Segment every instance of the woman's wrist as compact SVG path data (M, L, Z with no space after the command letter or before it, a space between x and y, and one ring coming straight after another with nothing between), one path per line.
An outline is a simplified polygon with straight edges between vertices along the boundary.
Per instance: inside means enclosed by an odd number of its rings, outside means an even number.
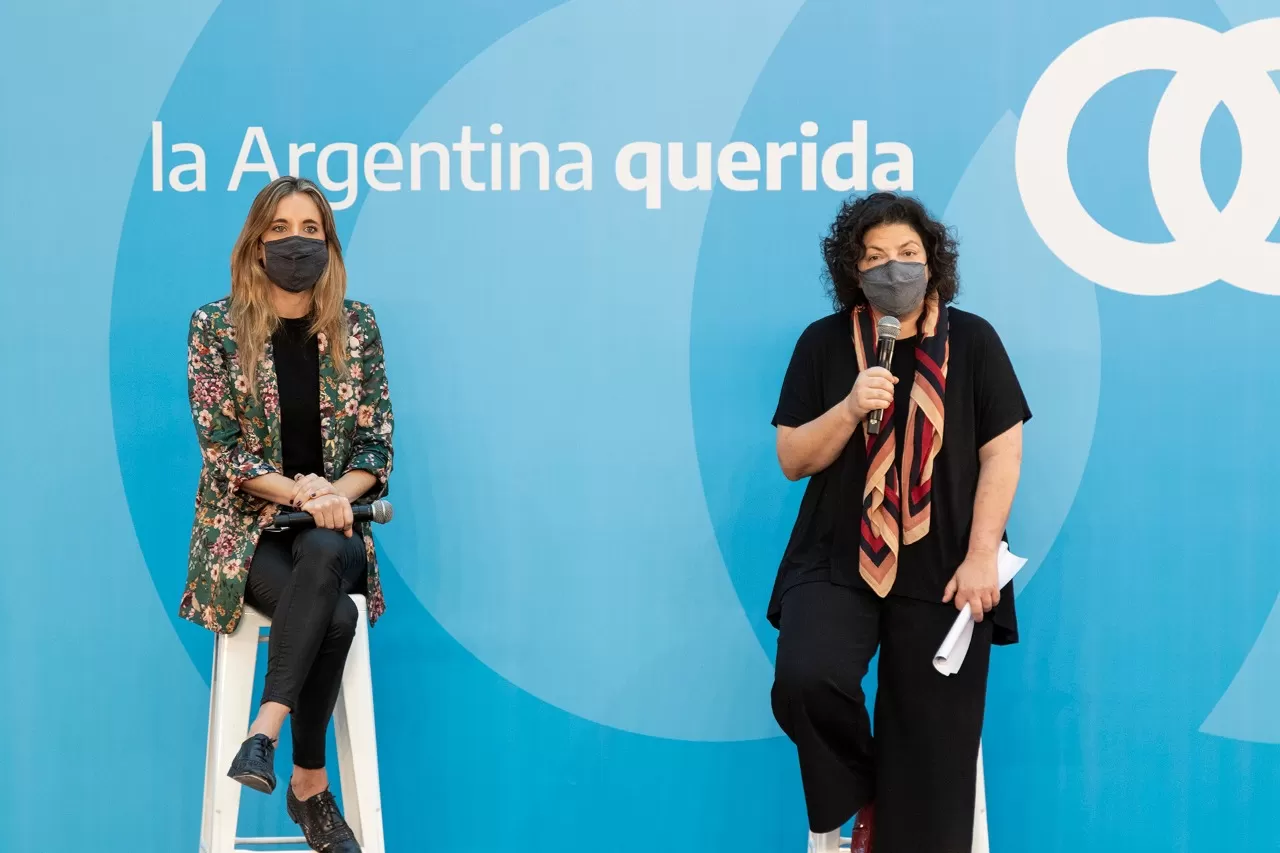
M332 484L335 492L345 497L353 503L365 495L376 483L376 477L368 471L360 470L354 470L346 473Z
M866 416L866 413L859 410L851 393L842 403L839 407L841 418L841 422L846 426L850 428L850 432L857 427Z
M293 481L281 474L274 472L246 481L240 485L242 490L258 498L282 505L290 505L295 485Z
M998 551L998 545L993 546L982 543L973 543L971 542L968 549L967 556L972 557L991 557L996 555Z

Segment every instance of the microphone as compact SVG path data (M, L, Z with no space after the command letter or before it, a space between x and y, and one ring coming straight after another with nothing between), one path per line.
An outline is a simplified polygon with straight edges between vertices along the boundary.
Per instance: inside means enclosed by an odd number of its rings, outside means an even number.
M878 341L877 346L878 366L887 369L891 367L894 349L901 327L900 321L896 318L891 316L885 316L878 321L877 326ZM870 413L867 426L868 433L872 435L878 435L881 430L884 410L877 409Z
M389 522L393 516L393 506L388 500L376 500L372 504L352 506L353 523L375 522L381 524ZM284 512L276 514L268 530L277 531L314 527L314 518L309 512Z

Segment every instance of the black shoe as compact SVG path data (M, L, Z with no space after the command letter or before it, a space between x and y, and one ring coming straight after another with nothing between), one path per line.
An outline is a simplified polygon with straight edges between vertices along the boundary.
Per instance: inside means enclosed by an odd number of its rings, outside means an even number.
M298 800L290 783L286 801L287 811L291 819L301 827L309 846L320 853L361 853L352 831L339 810L332 792L327 789L305 800Z
M265 794L271 794L276 786L276 777L274 771L274 762L275 744L267 735L259 734L250 737L244 741L233 761L227 775L244 785Z

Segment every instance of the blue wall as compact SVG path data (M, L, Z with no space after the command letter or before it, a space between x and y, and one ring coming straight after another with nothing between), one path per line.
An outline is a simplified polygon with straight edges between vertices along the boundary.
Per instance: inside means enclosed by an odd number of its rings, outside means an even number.
M211 635L176 619L198 460L185 400L184 345L189 310L226 292L228 251L264 173L250 170L228 190L250 128L260 127L279 169L288 170L289 143L331 145L327 168L356 298L372 302L383 326L397 416L396 522L380 532L390 611L372 635L387 835L390 850L497 851L515 837L530 851L628 850L800 850L805 828L794 754L768 713L774 635L762 612L801 491L778 474L768 423L788 354L801 328L825 311L817 240L859 167L867 185L908 187L954 225L962 241L962 306L990 318L1006 340L1034 410L1011 540L1032 561L1019 580L1023 643L995 654L985 741L993 849L1001 851L1262 851L1280 848L1280 714L1273 426L1280 402L1271 349L1276 313L1266 266L1251 284L1228 272L1276 223L1263 194L1186 254L1204 279L1166 296L1122 243L1082 264L1057 215L1038 216L1015 158L1042 166L1018 125L1033 86L1069 46L1114 22L1164 15L1223 31L1280 15L1275 0L1123 0L852 3L846 0L513 0L47 3L1 8L0 277L11 315L4 333L7 585L0 639L0 832L14 851L191 850L197 844ZM1135 242L1167 243L1181 220L1147 178L1153 117L1174 74L1219 73L1220 96L1246 116L1214 110L1199 146L1204 185L1214 205L1226 207L1241 171L1266 177L1280 159L1264 128L1277 53L1228 46L1219 60L1169 48L1159 25L1136 24L1128 49L1168 47L1169 66L1120 77L1089 99L1075 121L1067 163L1076 197L1100 227ZM493 185L492 146L538 142L547 147L549 188L539 189L535 153L522 157L522 187ZM464 126L479 145L468 187L454 151L443 191L435 153L423 156L419 188L412 188L413 143L458 143ZM711 144L708 188L680 192L666 172L676 142L692 174L698 141ZM281 803L246 795L242 831L285 831ZM1180 103L1165 104L1184 143L1201 134ZM194 155L177 143L200 146L204 188L182 193ZM362 166L375 143L374 162L405 166L371 175L402 188L377 190ZM801 151L766 176L769 142ZM856 151L824 174L822 159L839 142ZM762 170L733 172L757 152Z

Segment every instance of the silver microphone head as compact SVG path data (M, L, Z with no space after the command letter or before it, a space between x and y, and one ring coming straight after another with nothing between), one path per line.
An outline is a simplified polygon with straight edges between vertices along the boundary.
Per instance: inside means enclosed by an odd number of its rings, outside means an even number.
M901 323L897 318L890 316L885 316L880 319L877 324L877 332L878 338L890 338L896 340L899 336L901 328Z
M381 524L389 522L393 516L393 508L391 503L386 500L376 500L371 505L372 514L374 522Z

